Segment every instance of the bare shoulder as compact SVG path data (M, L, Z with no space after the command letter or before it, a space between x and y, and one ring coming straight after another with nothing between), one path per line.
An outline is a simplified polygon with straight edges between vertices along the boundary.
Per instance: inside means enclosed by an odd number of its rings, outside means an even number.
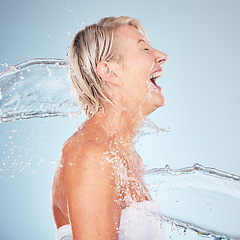
M107 149L106 146L96 141L90 140L80 140L76 138L72 137L65 143L63 148L62 151L61 162L64 168L68 169L69 167L70 166L75 165L76 167L77 168L84 165L93 165L102 163L107 153Z
M73 239L96 239L100 236L101 239L117 239L117 233L116 226L119 226L120 216L120 208L116 203L117 196L115 191L112 168L110 162L106 160L108 153L107 148L104 144L100 144L95 141L90 140L86 141L69 141L64 147L62 153L62 178L66 195L69 217L72 227L73 235Z
M67 192L71 191L71 189L76 188L77 185L81 185L83 187L90 187L81 183L84 181L88 181L90 179L98 177L105 178L109 177L112 173L110 165L108 161L106 161L107 155L107 150L106 145L97 142L92 140L88 140L81 138L79 132L68 139L65 143L62 150L61 156L56 169L53 181L52 188L53 201L59 202L58 200L66 196Z
M65 144L62 150L62 155L55 176L56 195L61 196L55 199L62 211L63 210L65 218L68 218L67 222L71 223L73 234L73 239L78 239L84 236L87 239L98 239L97 235L103 237L100 239L117 239L117 232L115 227L119 225L120 217L120 207L116 204L117 195L115 191L115 184L111 163L107 159L109 156L108 146L92 140L80 138L77 136L72 136ZM57 225L61 226L63 222L56 220Z
M92 179L96 179L96 178L104 184L110 179L112 173L111 164L107 160L109 153L106 145L97 142L92 140L79 140L79 138L73 136L72 138L67 141L63 148L60 162L61 166L62 177L65 184L64 184L69 190L77 185L83 187L89 188L91 186L88 184L83 184L85 181L90 183Z

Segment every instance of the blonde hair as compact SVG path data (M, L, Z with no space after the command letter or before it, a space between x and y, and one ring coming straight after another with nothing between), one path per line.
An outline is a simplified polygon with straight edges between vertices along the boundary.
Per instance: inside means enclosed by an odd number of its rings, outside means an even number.
M68 56L68 66L70 77L77 94L77 98L80 104L85 110L87 116L89 117L95 114L101 106L103 108L103 101L113 104L110 98L110 90L105 81L100 78L96 72L97 64L103 60L107 61L111 60L120 62L120 57L118 53L117 42L115 38L116 29L121 26L128 25L133 26L143 34L145 35L144 29L141 23L137 19L129 17L122 16L120 17L112 17L102 18L98 23L87 26L76 34L70 46Z

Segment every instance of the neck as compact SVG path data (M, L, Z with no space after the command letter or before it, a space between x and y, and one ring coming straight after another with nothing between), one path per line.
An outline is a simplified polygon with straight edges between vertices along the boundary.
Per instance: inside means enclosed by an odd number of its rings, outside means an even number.
M105 139L102 140L108 140L118 148L122 150L127 149L131 150L134 146L134 142L136 135L139 131L140 125L144 121L144 117L137 113L137 111L134 111L114 105L115 106L109 106L104 109L100 109L95 115L88 119L88 121L92 126L95 125L98 130L99 134Z

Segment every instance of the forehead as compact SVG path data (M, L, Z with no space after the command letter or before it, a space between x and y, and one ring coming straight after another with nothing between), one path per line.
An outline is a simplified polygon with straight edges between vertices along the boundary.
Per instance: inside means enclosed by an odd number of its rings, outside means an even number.
M121 39L121 40L125 41L136 42L137 45L138 41L142 39L143 40L147 41L146 37L134 27L129 25L124 25L126 26L122 26L117 29L117 34Z

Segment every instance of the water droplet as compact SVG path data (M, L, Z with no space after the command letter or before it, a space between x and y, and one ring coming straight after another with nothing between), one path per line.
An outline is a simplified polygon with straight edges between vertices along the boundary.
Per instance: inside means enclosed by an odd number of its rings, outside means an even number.
M70 31L67 31L67 34L71 37L73 38L73 36L72 36Z

